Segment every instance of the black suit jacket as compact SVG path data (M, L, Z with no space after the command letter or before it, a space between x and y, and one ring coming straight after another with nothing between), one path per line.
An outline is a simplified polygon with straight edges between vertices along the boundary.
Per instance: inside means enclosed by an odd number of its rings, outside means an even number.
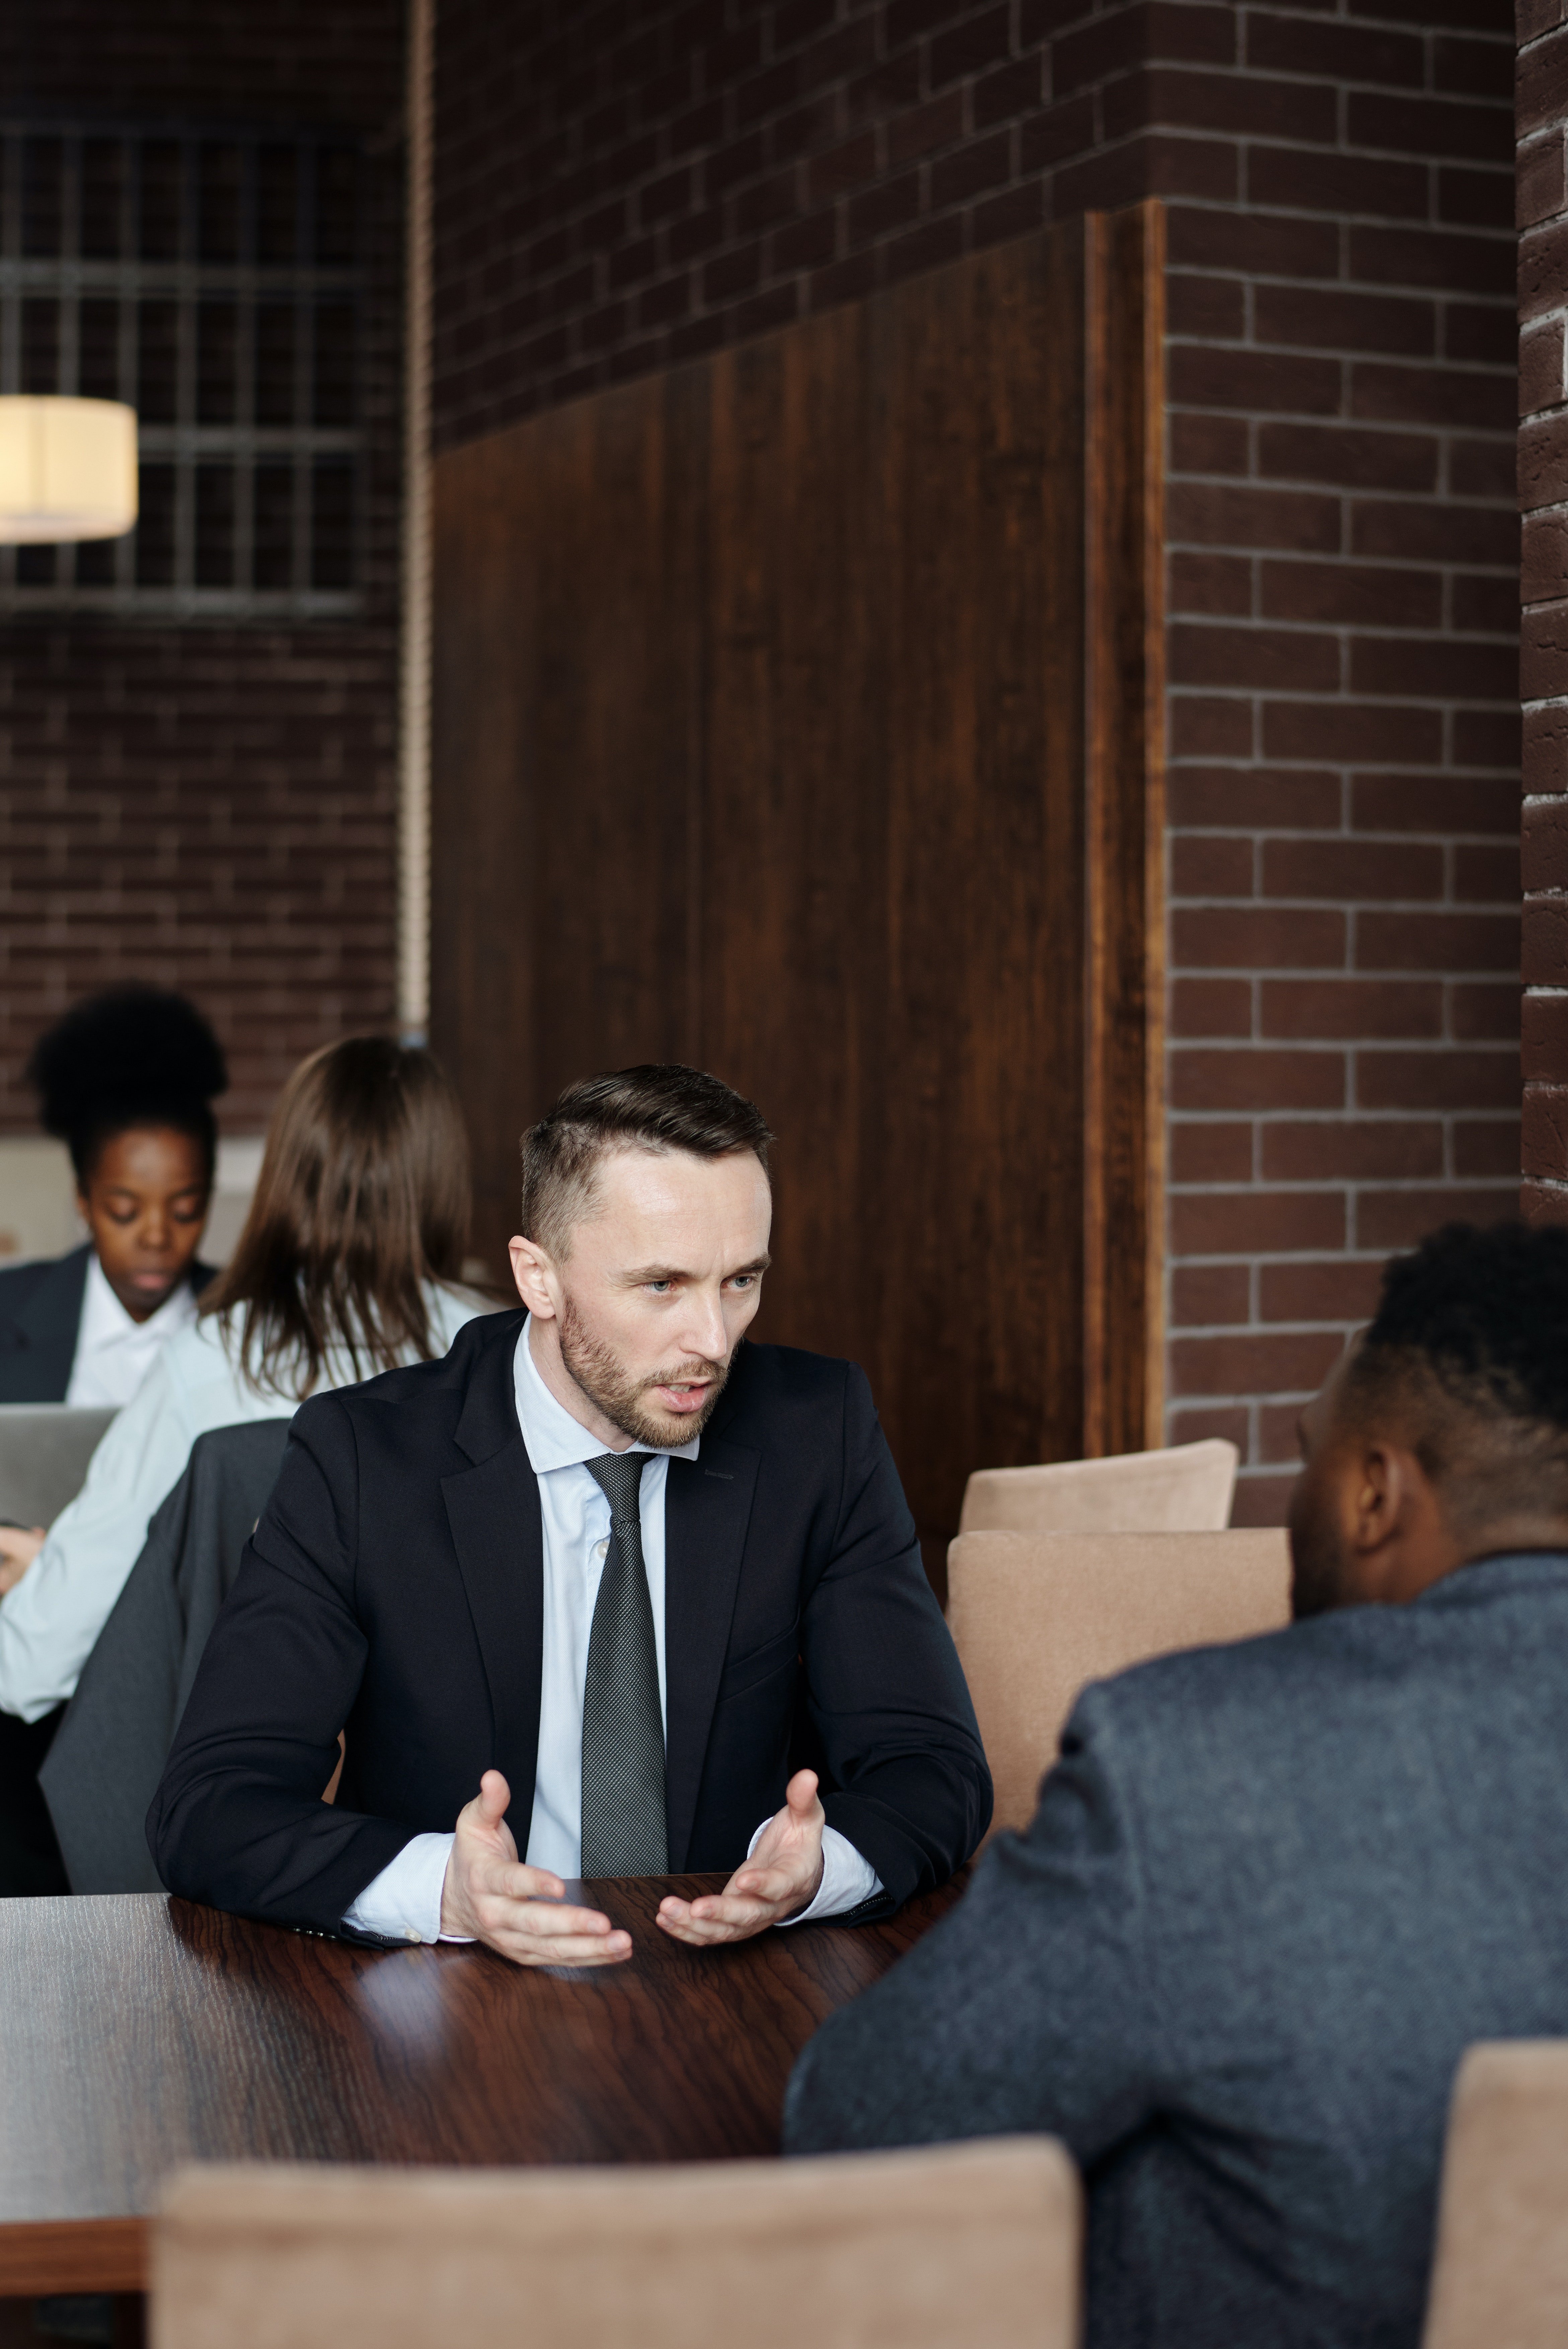
M446 1357L308 1402L295 1417L278 1482L212 1635L147 1825L162 1882L185 1898L333 1934L354 1899L416 1832L450 1829L488 1766L505 1773L518 1849L525 1851L533 1799L543 1662L543 1537L538 1490L514 1410L514 1354L524 1315L513 1311L470 1322ZM744 1346L695 1462L670 1460L666 1494L667 1820L671 1872L737 1867L759 1822L780 1806L791 1769L808 1763L821 1773L826 1816L874 1866L892 1903L943 1880L973 1851L990 1819L992 1787L961 1666L922 1569L914 1527L862 1373L853 1365L781 1348ZM348 1759L336 1806L321 1803L342 1728Z
M0 1271L0 1403L64 1402L72 1372L88 1269L93 1251L89 1241L57 1259L39 1259ZM192 1288L201 1290L214 1278L213 1268L196 1262L188 1275Z

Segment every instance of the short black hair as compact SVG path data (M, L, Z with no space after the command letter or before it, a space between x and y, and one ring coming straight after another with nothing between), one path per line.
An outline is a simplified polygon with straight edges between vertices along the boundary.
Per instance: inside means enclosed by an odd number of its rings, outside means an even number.
M223 1053L209 1023L189 1000L171 991L133 982L76 1003L36 1043L26 1065L26 1079L39 1092L44 1130L66 1143L78 1183L86 1185L103 1145L119 1133L144 1127L166 1127L194 1137L203 1147L209 1184L216 1164L217 1126L210 1102L228 1086Z
M1434 1484L1448 1486L1449 1505L1461 1517L1527 1497L1559 1506L1568 1501L1568 1229L1510 1220L1490 1226L1450 1223L1386 1266L1378 1309L1349 1365L1345 1395L1352 1411L1394 1407L1409 1422L1413 1446Z
M678 1063L639 1065L579 1081L562 1092L545 1116L528 1129L522 1140L521 1233L560 1258L570 1226L591 1205L596 1168L607 1149L623 1143L652 1151L679 1150L709 1159L751 1150L767 1174L772 1133L757 1107L715 1076Z

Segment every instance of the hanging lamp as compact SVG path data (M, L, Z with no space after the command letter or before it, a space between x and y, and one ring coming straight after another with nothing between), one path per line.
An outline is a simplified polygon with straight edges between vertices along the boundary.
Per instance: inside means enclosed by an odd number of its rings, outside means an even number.
M0 396L0 543L56 543L119 537L134 527L138 513L137 418L130 406L105 400L52 396Z

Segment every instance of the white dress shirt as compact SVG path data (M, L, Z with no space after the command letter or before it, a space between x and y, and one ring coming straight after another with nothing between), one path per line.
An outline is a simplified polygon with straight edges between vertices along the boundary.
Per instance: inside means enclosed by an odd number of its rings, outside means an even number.
M135 1395L109 1427L93 1455L82 1490L55 1521L43 1547L22 1579L0 1601L0 1710L34 1722L72 1695L86 1661L143 1547L151 1517L184 1473L196 1437L213 1429L251 1421L293 1416L299 1401L287 1392L254 1387L244 1374L221 1317L196 1319L162 1347ZM425 1290L434 1349L443 1353L463 1323L494 1307L469 1292L431 1285ZM363 1374L340 1352L326 1361L315 1392L345 1386Z
M182 1276L163 1303L145 1321L136 1322L110 1287L95 1248L89 1255L70 1379L64 1400L69 1407L119 1408L130 1401L164 1344L196 1321L196 1296L188 1277Z
M528 1864L573 1879L580 1873L582 1724L588 1644L612 1520L609 1501L585 1464L607 1448L551 1394L534 1360L529 1341L530 1318L520 1334L514 1356L514 1395L520 1426L539 1491L543 1535L543 1664L535 1785L525 1857ZM343 1920L357 1930L426 1942L440 1938L441 1898L453 1835L431 1833L416 1836L359 1895ZM653 1617L661 1712L666 1702L665 1609L666 1568L664 1506L670 1452L634 1444L649 1456L639 1487L642 1549ZM876 1872L845 1837L826 1827L823 1881L811 1905L788 1923L844 1913L881 1889ZM673 1456L692 1461L700 1455L701 1437L673 1450ZM752 1848L768 1823L763 1821L753 1837Z

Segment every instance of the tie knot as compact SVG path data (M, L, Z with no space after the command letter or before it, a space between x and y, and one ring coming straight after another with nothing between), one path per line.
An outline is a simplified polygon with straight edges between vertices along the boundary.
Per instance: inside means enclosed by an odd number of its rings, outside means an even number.
M586 1462L585 1465L609 1500L613 1523L639 1524L639 1502L640 1482L649 1455L643 1451L630 1451L621 1454L611 1453Z

